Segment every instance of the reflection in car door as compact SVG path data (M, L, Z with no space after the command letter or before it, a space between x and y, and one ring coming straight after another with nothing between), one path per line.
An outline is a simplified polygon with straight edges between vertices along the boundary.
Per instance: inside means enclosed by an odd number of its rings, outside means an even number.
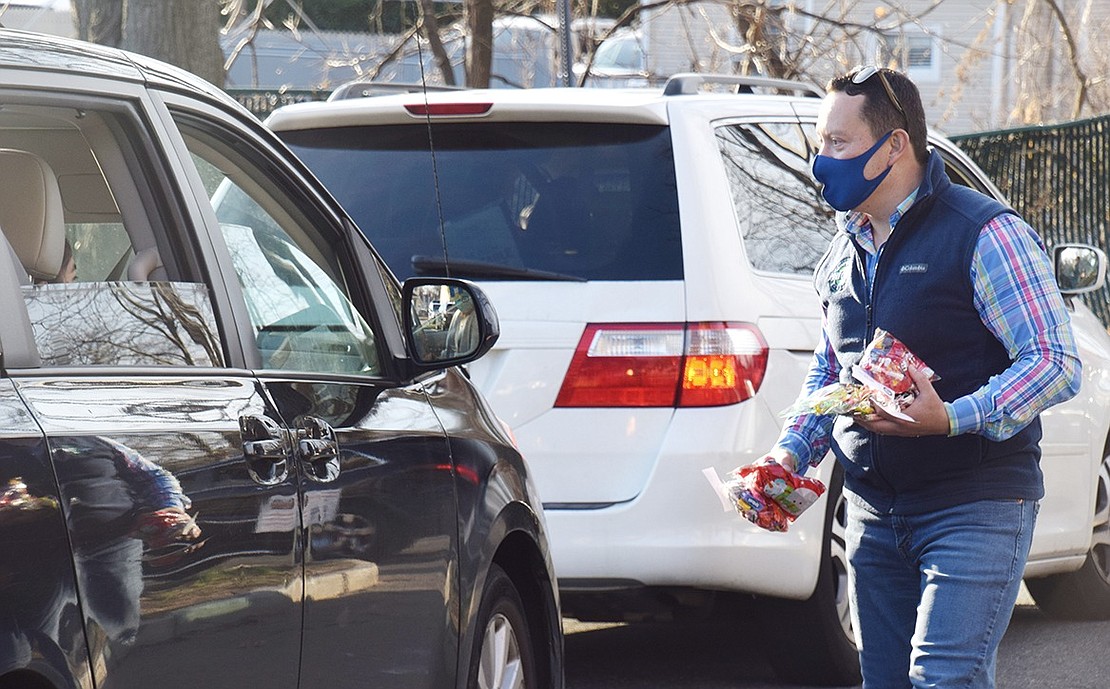
M246 686L297 687L303 586L295 473L267 439L241 433L245 419L273 417L257 379L249 371L226 368L227 325L217 319L219 294L204 277L205 250L191 237L174 233L191 225L174 190L160 182L167 161L138 111L145 98L138 92L125 102L91 96L33 119L35 131L57 128L53 134L26 137L29 144L79 131L73 141L96 140L97 151L66 147L65 156L114 161L64 185L50 183L23 198L47 207L23 209L28 223L4 222L4 234L36 245L71 244L85 277L70 284L23 284L17 307L5 308L2 328L10 328L22 318L35 338L22 358L5 349L4 368L47 439L73 558L72 569L82 613L75 623L88 647L66 651L85 658L91 676L77 676L79 685L117 688ZM96 208L134 248L145 242L161 253L165 276L153 281L124 281L95 271L94 247L103 237L95 232L73 243L89 189L111 189L114 195ZM51 163L61 170L67 162L58 156ZM52 166L41 164L45 181ZM9 142L20 134L8 129Z
M146 375L124 372L56 376L46 371L18 375L17 387L49 438L70 531L94 674L104 686L146 688L155 676L160 687L241 685L296 686L302 582L298 550L297 496L290 475L263 457L256 473L239 434L241 418L266 417L264 395L250 374L191 374L178 371ZM164 537L152 509L177 500L195 520L200 532L190 541ZM172 494L166 503L147 503L142 491L159 484Z
M34 663L41 671L63 676L87 677L87 661L83 651L83 636L65 525L60 512L60 503L46 445L39 428L28 412L10 380L0 380L0 540L4 545L4 554L0 556L0 649L0 676Z
M377 318L368 295L374 286L366 281L347 230L302 183L274 172L283 168L271 161L280 154L260 139L254 150L229 144L222 126L200 112L175 109L173 116L196 172L197 196L211 202L208 211L229 291L248 323L241 329L243 358L256 371L288 434L300 483L306 579L301 683L303 687L367 686L412 689L453 685L458 643L456 575L457 530L454 475L444 432L421 386L390 383L391 354L382 337L387 327L398 340L396 319L381 282L383 320Z

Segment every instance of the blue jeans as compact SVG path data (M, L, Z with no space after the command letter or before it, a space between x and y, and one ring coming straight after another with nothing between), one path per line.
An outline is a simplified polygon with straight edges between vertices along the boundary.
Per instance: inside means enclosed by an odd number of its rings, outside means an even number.
M998 500L978 501L919 515L875 515L848 500L846 543L849 566L850 606L866 689L940 688L947 689L993 689L997 649L1012 615L1030 547L1038 504L1028 500Z

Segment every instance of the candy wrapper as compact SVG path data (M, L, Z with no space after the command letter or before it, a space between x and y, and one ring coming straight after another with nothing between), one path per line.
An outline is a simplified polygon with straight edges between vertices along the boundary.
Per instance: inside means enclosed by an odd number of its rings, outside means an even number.
M873 388L884 388L890 391L893 396L915 391L915 387L909 373L909 369L919 369L931 380L939 379L935 372L907 348L901 341L881 328L877 328L872 340L865 349L861 361L853 367L853 375L867 386Z
M877 406L896 418L914 421L902 411L914 401L917 391L909 372L911 368L920 369L931 381L940 379L935 372L909 350L906 345L885 330L876 329L874 338L865 349L861 361L853 367L852 374L861 384L836 383L824 387L800 399L781 414L786 417L807 413L826 415L845 414L873 414Z
M872 391L863 385L834 383L821 388L795 402L792 406L783 411L781 416L790 417L808 413L823 415L856 414L870 414L875 412L872 397Z
M725 510L733 509L754 524L769 531L785 532L791 523L803 512L815 503L825 490L824 484L815 479L805 477L773 462L772 463L742 466L730 473L726 481L721 480L713 468L704 468L703 473L718 495Z

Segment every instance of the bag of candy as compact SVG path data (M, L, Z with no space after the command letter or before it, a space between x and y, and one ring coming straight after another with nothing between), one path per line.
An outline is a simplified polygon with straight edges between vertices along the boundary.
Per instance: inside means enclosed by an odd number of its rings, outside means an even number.
M815 503L825 490L824 484L818 480L802 476L774 462L742 466L731 472L726 481L722 481L713 468L707 468L702 471L720 499L725 510L733 509L754 524L769 531L785 532L791 523L803 512Z
M865 348L862 359L853 369L853 375L870 388L886 388L895 396L903 393L916 391L909 373L909 369L918 369L931 380L938 380L936 373L908 349L905 344L883 329L877 328L873 338Z
M823 387L799 399L780 414L784 417L791 417L803 414L834 415L843 414L870 414L874 412L871 391L863 385L835 383Z
M909 371L916 368L931 380L939 380L939 376L899 340L884 329L877 328L874 336L865 349L861 361L852 367L853 376L872 392L872 398L878 406L893 416L912 421L913 419L900 411L910 405L916 397L917 390Z
M861 384L835 383L821 388L797 400L793 405L782 412L782 416L787 417L810 413L823 415L846 414L872 414L877 407L896 417L911 421L914 420L901 411L912 403L917 391L909 372L911 368L919 369L932 380L938 380L939 376L894 336L882 329L876 329L874 338L865 348L861 361L853 367L852 374Z

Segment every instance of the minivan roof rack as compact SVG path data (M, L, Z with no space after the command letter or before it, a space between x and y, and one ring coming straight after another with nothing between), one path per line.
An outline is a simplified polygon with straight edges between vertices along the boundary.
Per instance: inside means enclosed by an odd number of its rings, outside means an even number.
M407 93L420 93L424 91L439 91L462 90L466 87L431 84L426 85L418 83L392 82L376 82L360 80L354 80L340 85L330 94L328 101Z
M712 84L733 85L737 87L737 92L753 93L753 87L771 88L794 92L806 97L822 97L826 94L820 89L812 84L799 81L758 76L696 73L680 73L670 77L664 85L664 96L697 94L703 84Z

